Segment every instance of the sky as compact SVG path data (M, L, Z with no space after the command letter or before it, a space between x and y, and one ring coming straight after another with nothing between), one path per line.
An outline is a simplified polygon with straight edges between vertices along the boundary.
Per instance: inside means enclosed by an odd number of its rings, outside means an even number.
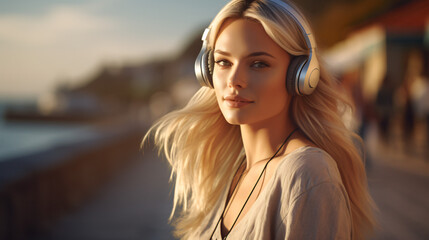
M219 10L226 4L227 0L155 0L40 0L36 1L20 0L0 0L0 98L36 98L50 92L57 86L62 84L73 85L79 84L97 71L101 66L110 65L123 65L131 62L146 61L154 57L177 53L197 31L207 25Z

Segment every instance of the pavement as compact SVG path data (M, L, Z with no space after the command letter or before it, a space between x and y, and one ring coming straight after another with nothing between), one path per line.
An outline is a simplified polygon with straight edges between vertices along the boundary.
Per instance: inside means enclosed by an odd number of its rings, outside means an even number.
M376 214L379 226L374 235L373 240L422 240L429 239L429 193L428 189L429 177L416 174L386 165L377 164L368 173L368 180L371 193L378 207L378 211Z
M147 152L143 155L135 156L134 161L131 161L130 165L122 170L112 179L84 206L59 220L53 227L51 231L39 236L36 236L31 239L44 240L138 240L153 239L156 240L165 240L174 239L172 236L172 227L167 223L172 206L172 188L169 183L169 169L166 161L160 160L154 152Z
M367 172L370 192L378 208L378 212L376 214L379 225L372 240L424 240L429 239L429 153L427 140L421 135L426 131L416 130L415 138L404 141L403 136L394 130L387 141L383 141L379 135L376 128L372 124L366 136L366 144L370 163Z
M142 155L136 156L135 160L100 190L98 194L84 206L58 221L51 231L33 239L40 240L60 239L65 240L129 240L140 239L161 240L174 239L171 234L172 228L168 223L169 214L172 207L172 187L169 183L169 168L165 160L159 159L154 152L149 151ZM383 146L373 129L371 135L366 139L370 160L368 171L368 181L371 193L379 209L377 216L379 226L371 240L387 240L404 239L408 240L429 239L429 166L428 155L407 154L393 146Z

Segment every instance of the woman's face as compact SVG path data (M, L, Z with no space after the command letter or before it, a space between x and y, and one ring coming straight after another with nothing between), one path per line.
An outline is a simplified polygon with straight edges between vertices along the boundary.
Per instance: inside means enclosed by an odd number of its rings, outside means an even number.
M286 74L290 59L290 55L278 45L268 36L260 23L247 19L228 19L223 24L218 34L214 49L214 59L215 63L213 73L213 82L218 104L226 120L231 124L257 124L284 114L283 116L287 115L290 98L286 91L285 82Z

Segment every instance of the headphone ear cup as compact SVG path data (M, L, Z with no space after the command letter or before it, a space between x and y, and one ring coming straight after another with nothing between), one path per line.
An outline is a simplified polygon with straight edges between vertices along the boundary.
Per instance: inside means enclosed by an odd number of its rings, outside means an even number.
M298 95L300 95L299 89L299 76L305 63L308 61L308 56L304 55L300 55L302 56L296 56L292 58L290 62L287 70L286 81L286 88L289 94L293 96Z
M207 82L209 86L209 87L214 88L213 85L213 79L212 79L214 68L214 59L213 52L210 48L207 53L207 68L208 74L206 75L207 77Z
M196 59L195 64L195 72L197 79L201 86L205 86L208 87L213 88L211 77L212 71L212 67L209 65L211 65L213 61L211 60L212 58L211 50L206 48L203 46L199 54Z

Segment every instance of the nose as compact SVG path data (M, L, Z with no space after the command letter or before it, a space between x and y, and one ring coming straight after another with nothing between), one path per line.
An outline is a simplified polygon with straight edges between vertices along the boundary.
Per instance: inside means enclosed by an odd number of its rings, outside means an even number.
M247 86L247 75L245 71L242 66L239 65L241 64L237 64L235 68L231 69L230 75L228 78L227 82L227 86L230 88L238 88L236 89L246 88Z

